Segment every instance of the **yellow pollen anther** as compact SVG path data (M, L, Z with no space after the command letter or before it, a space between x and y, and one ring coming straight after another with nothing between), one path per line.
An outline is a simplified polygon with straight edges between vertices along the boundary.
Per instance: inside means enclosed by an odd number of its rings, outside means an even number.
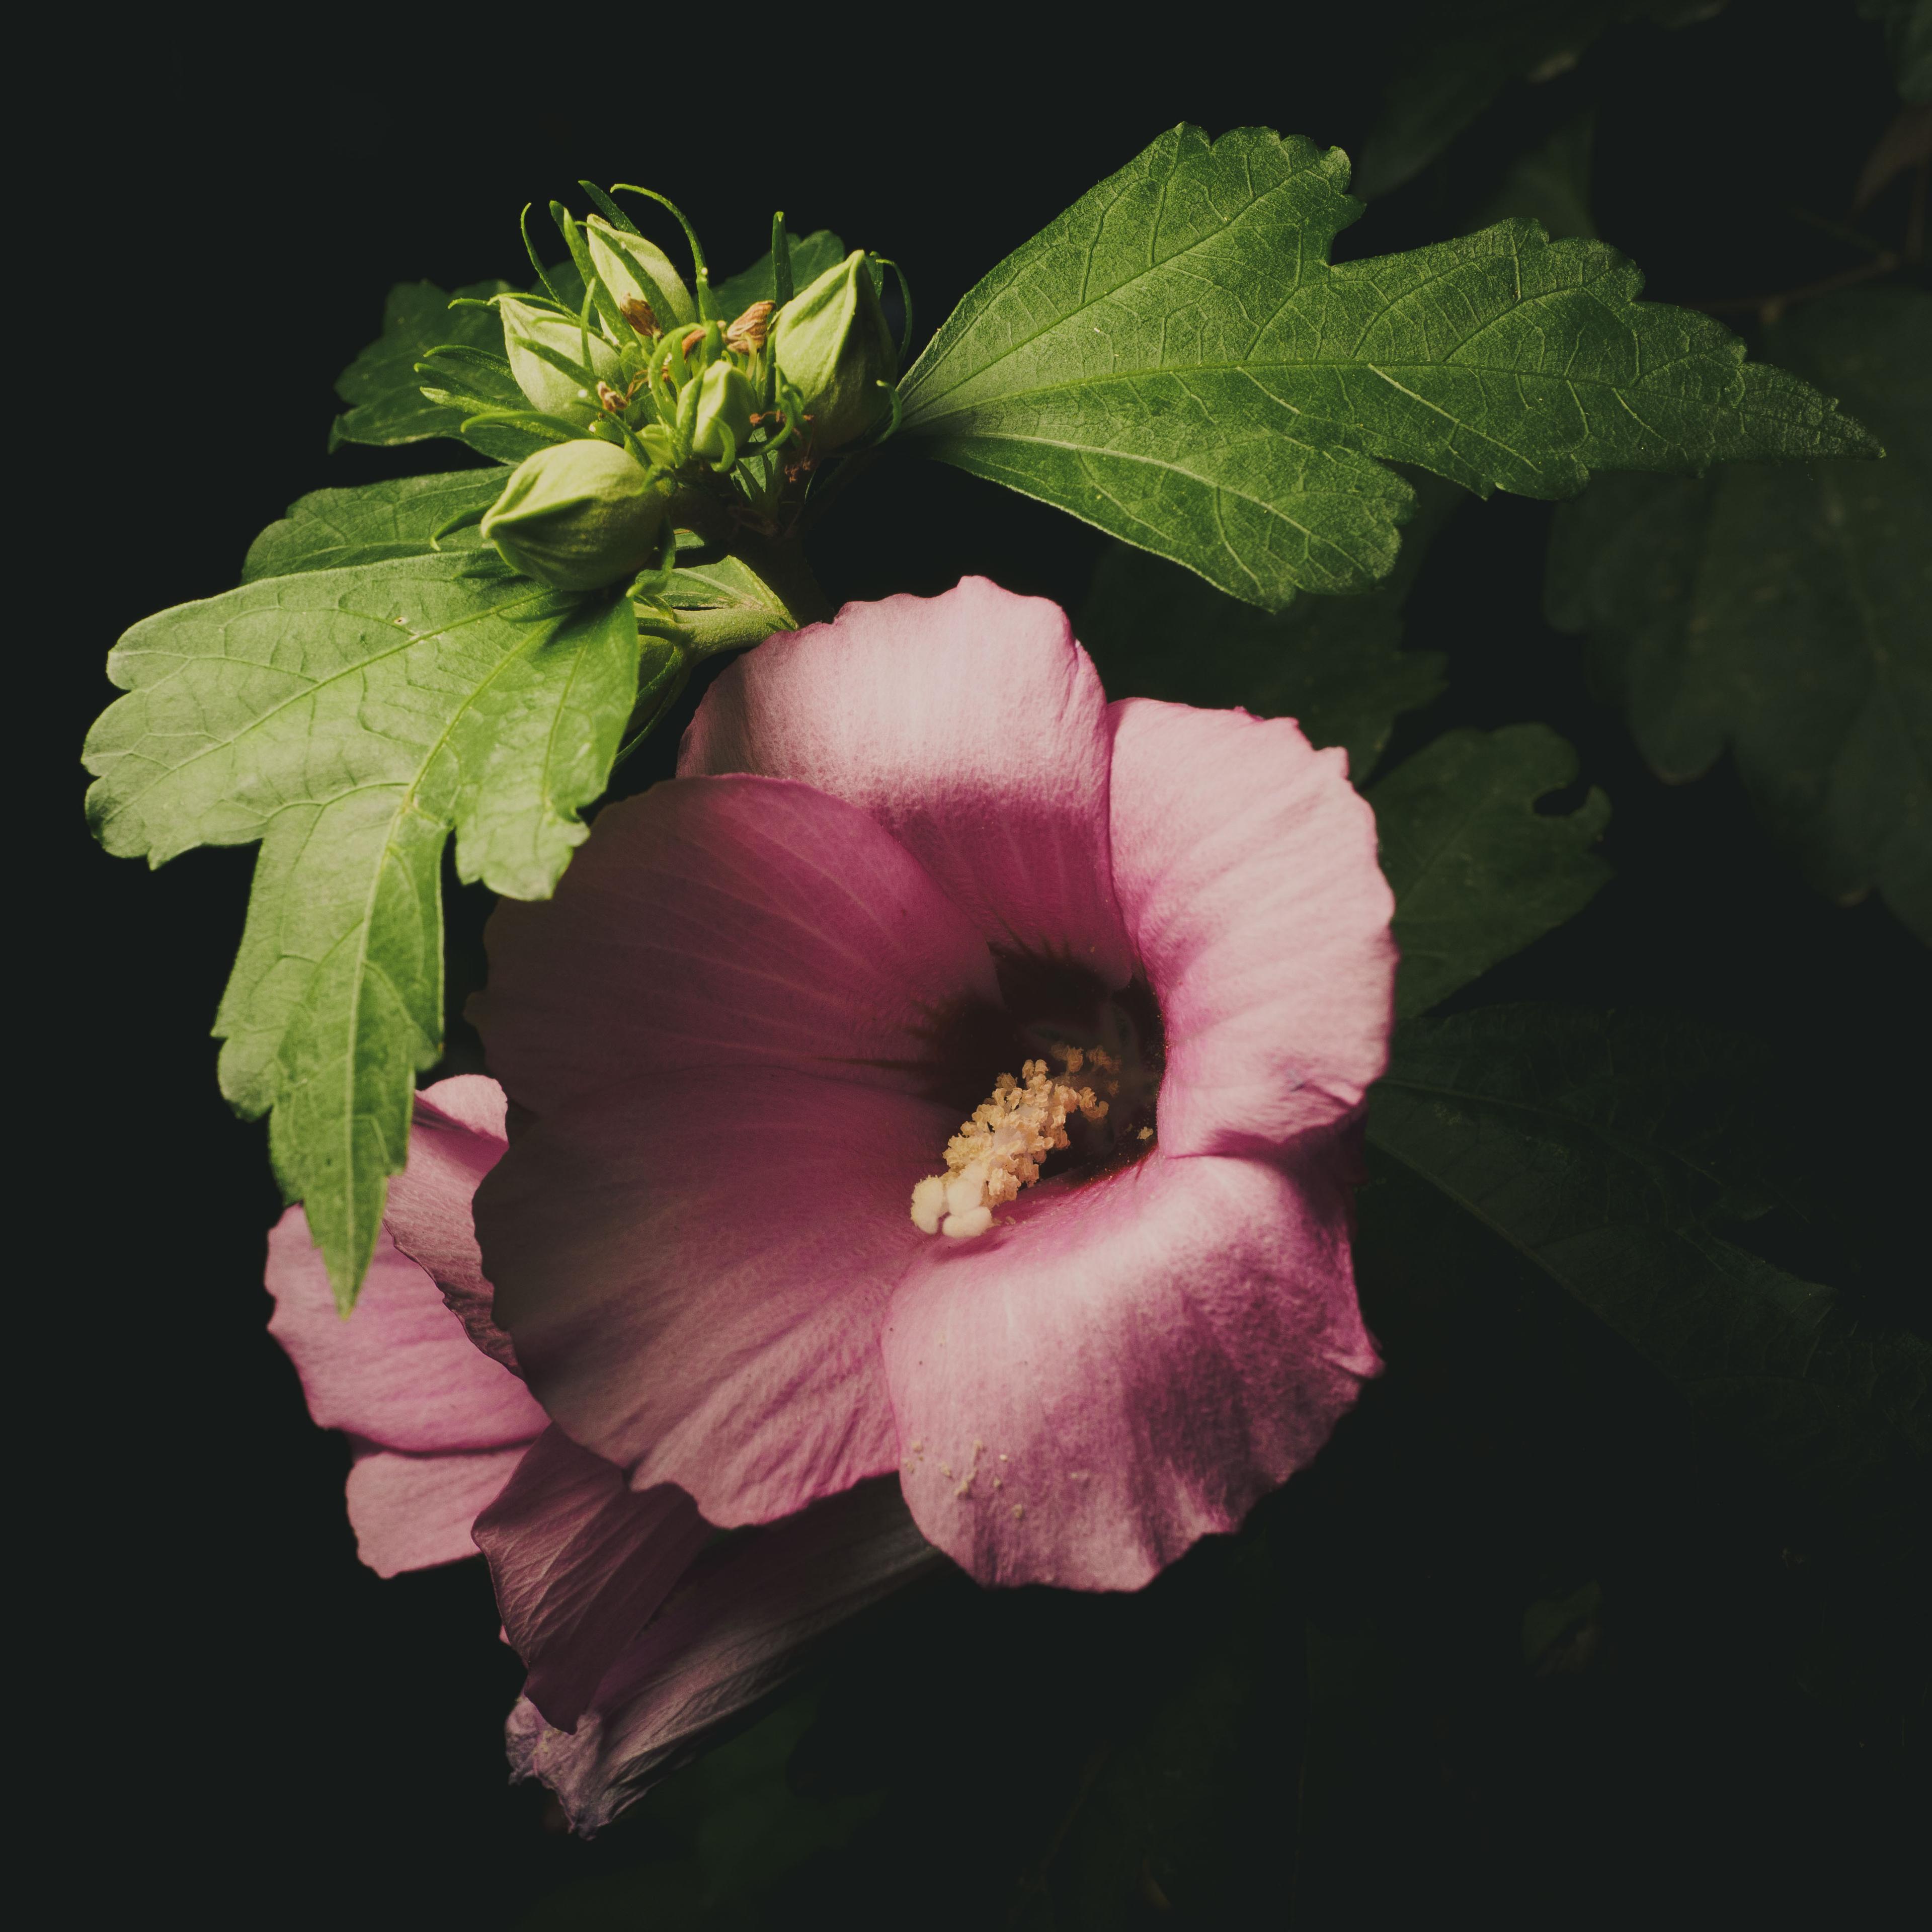
M966 1238L985 1232L992 1225L992 1210L1040 1179L1041 1162L1053 1152L1070 1145L1066 1124L1076 1112L1090 1123L1105 1118L1109 1107L1090 1085L1076 1086L1070 1083L1088 1067L1109 1094L1118 1090L1120 1064L1105 1051L1058 1046L1053 1051L1064 1064L1060 1077L1050 1076L1045 1060L1026 1060L1018 1079L1009 1073L999 1076L993 1092L950 1142L946 1154L946 1172L922 1178L913 1190L910 1216L922 1232Z

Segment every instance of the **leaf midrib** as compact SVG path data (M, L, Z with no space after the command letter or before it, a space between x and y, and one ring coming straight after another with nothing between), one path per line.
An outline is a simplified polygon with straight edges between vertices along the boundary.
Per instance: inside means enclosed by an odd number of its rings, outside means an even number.
M345 1181L350 1230L357 1226L358 1178L355 1159L356 1067L361 1001L368 974L368 944L373 927L374 905L390 854L394 849L394 830L414 806L422 780L447 746L457 725L512 664L522 661L532 649L554 634L562 620L547 626L532 626L530 637L502 655L488 676L470 690L451 712L436 741L408 779L389 820L376 862L371 867L362 913L358 918L344 1063L345 1074L341 1114ZM452 625L424 634L442 638L461 626ZM542 598L541 590L511 608L521 608ZM506 606L493 606L472 622L502 611ZM287 1030L285 1027L276 1052L278 1063Z
M1602 391L1621 403L1624 389L1610 380L1444 358L1432 362L1372 362L1361 358L1324 358L1293 361L1196 362L1170 365L1156 364L1058 379L1028 388L1001 391L996 396L907 421L904 433L921 436L956 416L988 411L1062 392L1154 376L1240 376L1257 382L1258 375L1270 372L1360 371L1394 383L1390 370L1414 375L1454 369L1480 374L1551 382L1574 390ZM1509 447L1424 397L1415 399L1500 448ZM1646 386L1663 372L1694 356L1671 358L1631 380L1630 386ZM1272 394L1268 399L1298 416L1324 423L1331 419ZM1531 305L1527 304L1512 313L1521 314Z

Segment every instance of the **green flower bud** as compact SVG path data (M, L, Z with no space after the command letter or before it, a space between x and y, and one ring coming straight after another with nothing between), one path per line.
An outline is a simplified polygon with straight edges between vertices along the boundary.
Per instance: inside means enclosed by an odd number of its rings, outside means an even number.
M694 454L715 463L722 463L743 449L751 433L751 418L758 404L756 393L745 374L730 361L718 361L706 369L700 380L698 399L692 434ZM724 431L728 428L730 440L728 450Z
M512 568L560 590L593 590L634 575L656 561L668 497L646 480L646 472L626 451L588 438L542 449L520 464L482 522L482 533Z
M834 449L862 436L890 412L890 400L878 384L897 380L897 358L864 253L854 250L843 262L821 275L777 312L770 323L778 370L804 398L806 410L813 419L804 429L814 448Z
M592 215L585 224L593 264L614 301L640 334L648 336L677 326L688 326L696 320L696 309L690 292L668 257L645 238L618 230L598 216Z
M496 304L502 319L506 352L515 380L534 409L586 425L600 413L595 382L617 386L622 380L617 351L592 328L588 334L592 384L584 384L562 368L532 352L531 344L538 344L575 363L582 362L585 334L578 322L512 298L502 298Z
M636 432L638 440L655 463L667 469L674 468L677 462L676 440L670 430L660 424L652 424Z

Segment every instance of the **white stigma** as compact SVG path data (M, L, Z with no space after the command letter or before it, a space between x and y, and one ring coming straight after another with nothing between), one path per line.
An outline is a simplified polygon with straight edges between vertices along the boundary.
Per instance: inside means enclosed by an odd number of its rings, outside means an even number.
M1105 1052L1058 1046L1054 1052L1064 1063L1061 1077L1050 1076L1044 1059L1025 1061L1020 1077L1001 1074L992 1093L950 1142L946 1154L946 1172L922 1179L912 1191L910 1216L922 1232L964 1239L982 1234L992 1226L994 1208L1039 1179L1042 1160L1070 1144L1066 1123L1076 1112L1091 1123L1105 1118L1109 1106L1090 1087L1070 1084L1089 1064L1109 1091L1117 1089L1119 1064Z

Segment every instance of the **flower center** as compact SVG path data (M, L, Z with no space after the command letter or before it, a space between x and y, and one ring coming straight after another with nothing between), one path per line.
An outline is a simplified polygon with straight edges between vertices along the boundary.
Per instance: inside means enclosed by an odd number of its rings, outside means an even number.
M1043 1058L1024 1061L1019 1078L1002 1072L992 1092L948 1143L946 1172L922 1178L912 1190L910 1216L923 1232L966 1238L986 1232L992 1224L993 1209L1040 1178L1042 1163L1055 1151L1071 1147L1066 1124L1074 1114L1094 1125L1106 1119L1111 1104L1090 1084L1076 1086L1072 1082L1090 1066L1095 1082L1110 1096L1118 1092L1120 1063L1102 1048L1081 1048L1057 1042L1051 1050L1063 1066L1060 1076L1052 1076Z

